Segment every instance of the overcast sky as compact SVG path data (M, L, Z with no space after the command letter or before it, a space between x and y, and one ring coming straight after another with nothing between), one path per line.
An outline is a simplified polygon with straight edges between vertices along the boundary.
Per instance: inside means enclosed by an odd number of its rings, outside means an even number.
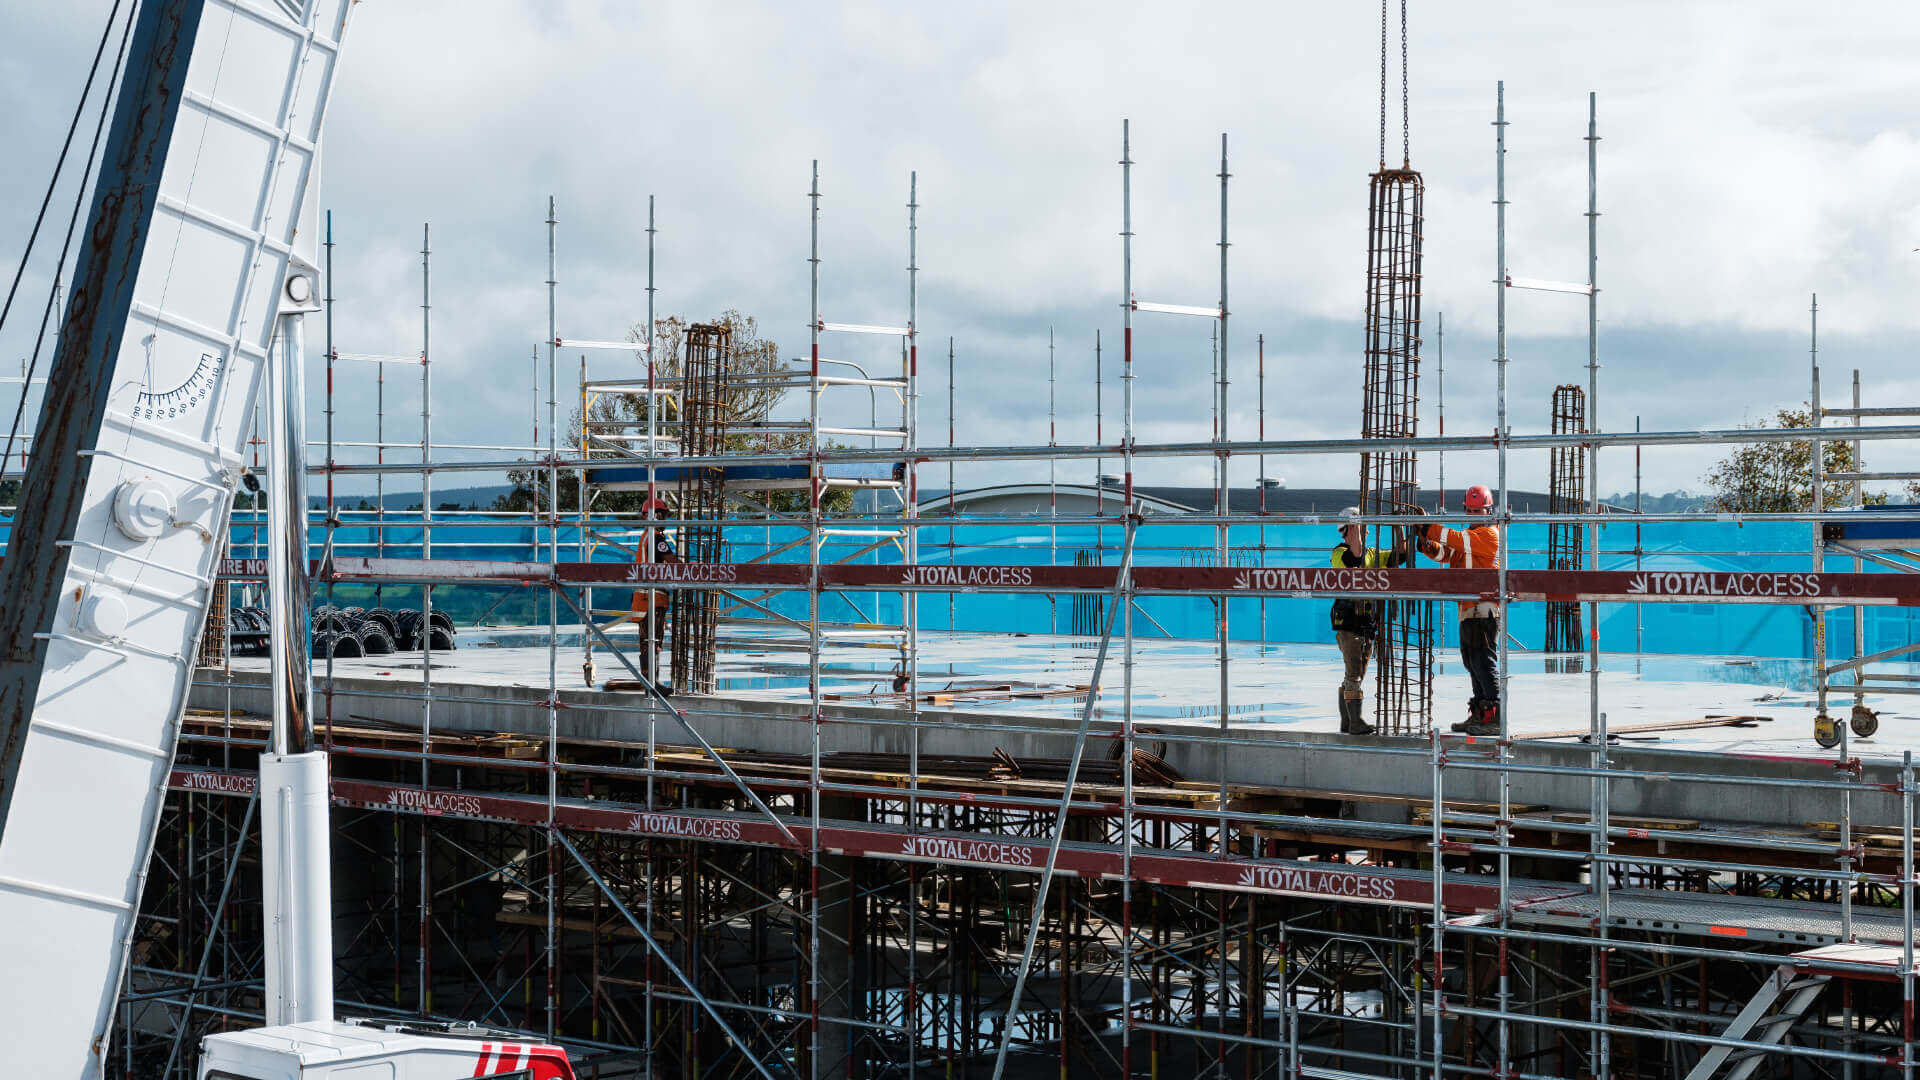
M1120 304L1120 128L1132 120L1136 296L1143 300L1210 306L1217 299L1220 135L1231 150L1231 434L1255 434L1256 335L1265 334L1269 438L1350 437L1360 421L1367 175L1378 165L1379 12L1368 4L781 4L368 0L355 10L326 133L324 205L334 210L338 349L398 354L419 349L419 229L433 223L435 440L483 444L532 438L531 349L546 333L546 197L558 200L561 335L616 338L645 314L647 196L657 196L659 311L705 317L731 307L753 314L789 357L806 353L809 165L821 162L821 308L827 321L904 323L908 172L919 170L923 443L946 441L946 339L955 341L961 443L1046 442L1047 331L1056 333L1060 441L1092 440L1094 331L1107 340L1107 436L1117 437ZM1412 163L1426 176L1426 401L1436 402L1437 314L1445 313L1447 432L1491 431L1494 421L1494 96L1507 82L1509 262L1517 277L1585 278L1587 92L1599 93L1601 428L1734 427L1807 398L1807 298L1820 293L1823 367L1830 396L1860 367L1871 405L1920 402L1909 356L1920 336L1920 147L1914 138L1920 10L1874 4L1852 18L1829 4L1414 3L1410 38ZM11 275L111 0L0 8L0 266ZM1207 320L1136 315L1137 425L1141 441L1206 439L1210 431ZM1518 433L1544 430L1552 385L1585 380L1585 302L1579 296L1510 292L1510 415ZM1647 489L1696 488L1713 451L1652 450L1645 457ZM372 438L371 370L342 374L340 438ZM1352 485L1354 460L1297 458L1268 465L1295 487ZM888 339L835 339L825 353L877 366L893 362ZM418 433L417 391L389 382L389 433ZM1207 464L1143 465L1143 482L1206 482ZM1632 488L1630 451L1601 457L1602 492ZM1045 466L961 471L963 485L1045 475ZM1491 460L1450 455L1449 487L1491 474ZM32 347L18 311L0 339L8 365ZM1515 457L1514 486L1542 487L1546 461ZM631 361L601 352L596 375L631 375ZM865 422L865 396L841 398L840 420ZM1920 467L1920 457L1880 450L1870 465ZM27 296L52 272L36 258ZM1398 85L1389 136L1398 163ZM578 360L565 357L563 403Z

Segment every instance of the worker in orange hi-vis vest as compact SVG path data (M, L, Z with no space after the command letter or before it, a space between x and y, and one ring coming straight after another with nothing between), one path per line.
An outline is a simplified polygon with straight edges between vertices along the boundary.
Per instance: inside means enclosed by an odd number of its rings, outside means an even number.
M1476 736L1498 735L1502 728L1497 663L1497 651L1501 630L1498 605L1490 601L1459 601L1459 638L1461 657L1473 686L1466 722L1453 724L1452 730ZM1495 569L1501 564L1501 540L1498 530L1491 520L1480 520L1459 531L1433 523L1422 530L1422 549L1432 560L1453 568ZM1492 494L1486 485L1472 485L1463 495L1463 508L1468 515L1486 518L1491 512Z
M672 592L664 590L642 590L632 593L629 618L636 626L640 657L640 670L646 679L654 682L662 693L670 693L672 688L656 680L654 659L662 645L666 623L672 607ZM636 551L636 563L676 563L679 558L666 529L659 527L650 527L644 531ZM653 521L663 516L668 507L658 498L647 501L642 510L644 520Z

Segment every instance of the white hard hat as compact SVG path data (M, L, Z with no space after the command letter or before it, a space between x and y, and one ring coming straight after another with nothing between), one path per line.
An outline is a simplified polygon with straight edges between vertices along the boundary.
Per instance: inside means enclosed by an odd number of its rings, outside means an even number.
M1350 506L1341 511L1341 516L1349 520L1357 518L1361 512L1358 506Z

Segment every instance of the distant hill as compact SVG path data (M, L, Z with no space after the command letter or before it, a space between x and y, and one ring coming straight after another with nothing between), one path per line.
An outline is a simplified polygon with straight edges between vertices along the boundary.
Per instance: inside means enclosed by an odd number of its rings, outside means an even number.
M1675 513L1706 512L1711 509L1712 496L1693 494L1680 489L1659 494L1641 493L1639 509L1646 513ZM1602 501L1628 509L1634 509L1635 497L1632 492L1606 495Z

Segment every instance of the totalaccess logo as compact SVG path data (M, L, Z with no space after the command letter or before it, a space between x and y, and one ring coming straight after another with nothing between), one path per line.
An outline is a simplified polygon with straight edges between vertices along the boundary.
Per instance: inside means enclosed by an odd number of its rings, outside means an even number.
M1349 871L1313 870L1290 867L1257 865L1244 868L1238 882L1242 887L1272 891L1351 897L1356 899L1393 900L1396 896L1396 880L1383 875L1365 874Z
M910 586L938 586L964 588L1006 588L1032 586L1033 576L1031 568L1023 566L958 566L904 566L902 584Z
M952 862L981 863L1021 867L1037 866L1034 847L1027 845L980 840L964 840L936 837L915 836L904 841L901 853L908 857Z
M1383 592L1390 588L1390 578L1378 569L1297 569L1273 568L1244 570L1234 575L1232 587L1237 590L1275 592Z
M627 827L632 831L655 835L729 841L739 841L743 837L740 822L734 820L691 817L652 813L640 813L632 816Z
M402 810L427 814L443 814L480 815L482 808L479 800L471 796L456 793L423 791L407 789L396 789L388 793L388 804Z
M1666 572L1662 573L1637 573L1628 581L1628 595L1707 597L1764 597L1807 598L1820 596L1823 592L1820 576L1814 573L1762 572L1727 573Z

